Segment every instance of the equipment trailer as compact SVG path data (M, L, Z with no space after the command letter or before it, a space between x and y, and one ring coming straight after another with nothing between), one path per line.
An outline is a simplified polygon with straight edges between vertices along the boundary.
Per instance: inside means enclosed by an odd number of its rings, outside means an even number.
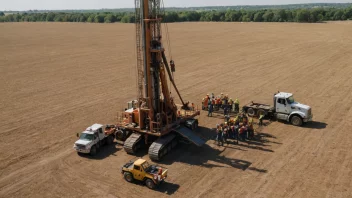
M267 104L256 103L252 102L244 106L243 107L243 111L247 113L250 117L263 115L271 119L284 120L290 123L295 126L300 126L312 120L313 116L311 108L307 105L301 104L295 101L294 102L293 94L289 93L281 92L276 93L278 94L274 94L273 101L274 107Z
M152 160L159 160L168 153L177 145L179 138L185 138L199 146L203 145L205 141L195 135L191 129L195 129L198 125L198 121L195 117L199 115L201 111L189 107L189 103L184 102L178 90L174 81L173 74L175 71L175 65L173 60L168 62L165 54L165 50L162 43L161 23L164 12L161 6L161 0L135 0L136 10L136 37L137 59L137 73L138 93L137 100L125 110L120 121L117 123L118 131L125 133L131 132L133 134L127 138L124 144L124 150L130 154L135 154L137 150L146 145L150 145L148 153ZM181 108L176 106L168 86L168 79L173 86L182 104ZM189 128L182 128L183 126L187 126ZM182 130L179 130L180 126Z

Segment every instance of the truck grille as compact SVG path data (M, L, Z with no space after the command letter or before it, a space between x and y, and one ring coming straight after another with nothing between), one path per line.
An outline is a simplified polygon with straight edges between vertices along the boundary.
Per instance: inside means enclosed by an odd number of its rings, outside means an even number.
M311 107L308 111L308 115L309 117L312 113L310 112L312 112Z
M85 149L85 145L77 144L76 145L78 149Z

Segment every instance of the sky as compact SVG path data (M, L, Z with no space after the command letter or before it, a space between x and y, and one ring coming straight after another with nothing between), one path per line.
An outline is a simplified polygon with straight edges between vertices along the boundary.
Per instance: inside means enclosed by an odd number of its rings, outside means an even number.
M0 10L10 10L14 11L33 10L50 10L73 9L91 9L114 8L130 8L134 7L134 0L0 0ZM224 0L164 0L165 7L188 7L211 6L219 6L242 5L264 5L287 4L312 3L352 3L352 0L288 0Z

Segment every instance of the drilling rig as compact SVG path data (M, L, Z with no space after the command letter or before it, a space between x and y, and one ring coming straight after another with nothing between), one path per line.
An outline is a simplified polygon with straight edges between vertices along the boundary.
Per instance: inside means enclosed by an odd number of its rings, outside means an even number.
M136 45L137 53L137 99L129 103L129 108L125 109L117 126L119 134L130 134L124 143L124 150L129 154L134 154L145 145L149 146L148 152L151 159L156 161L160 160L174 148L181 139L186 140L199 146L203 145L205 141L197 136L193 131L198 127L198 121L195 116L200 115L200 111L183 100L175 83L173 75L175 71L175 65L173 60L168 62L162 40L162 19L164 12L162 5L161 7L162 0L135 0ZM170 91L172 90L168 86L168 81L171 83L180 100L183 105L176 105Z

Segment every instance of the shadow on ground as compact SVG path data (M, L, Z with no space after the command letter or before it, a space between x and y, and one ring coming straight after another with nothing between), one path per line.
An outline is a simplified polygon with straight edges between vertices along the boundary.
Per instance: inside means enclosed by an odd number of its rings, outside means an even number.
M82 157L84 157L95 160L101 160L106 158L110 156L117 156L116 153L117 152L123 148L118 148L119 143L112 143L114 144L102 146L98 151L96 155L95 156L91 156L88 154L77 153Z
M171 195L173 194L179 189L180 185L172 183L166 182L164 182L157 187L156 191L160 192L164 194Z
M315 121L312 121L305 123L301 126L302 128L317 129L325 129L328 124L327 124L323 122ZM277 121L279 122L287 125L291 125L291 123L284 121Z
M159 193L170 195L174 194L178 189L179 189L180 185L172 183L165 181L160 184L160 185L155 187L154 191L161 192ZM146 188L145 183L141 181L136 181L136 180L131 183L132 184L139 186L142 186Z
M225 143L223 147L219 147L219 149L213 148L208 143L201 147L197 147L191 144L187 145L183 144L179 145L175 150L170 153L162 160L161 164L167 164L169 165L175 162L180 162L192 165L200 166L208 168L219 167L230 167L238 169L245 171L246 170L257 171L255 172L266 173L267 170L251 167L252 163L248 161L240 159L230 158L220 154L227 148L240 150L245 151L242 147L253 149L257 149L258 146L244 145L248 143L241 143L235 147L230 147L230 145ZM215 138L215 131L212 129L201 127L196 131L201 133L202 136L208 140ZM269 149L265 149L261 147L260 150L269 151Z
M318 129L325 129L327 125L326 123L316 121L313 121L309 122L304 125L303 124L303 128Z

